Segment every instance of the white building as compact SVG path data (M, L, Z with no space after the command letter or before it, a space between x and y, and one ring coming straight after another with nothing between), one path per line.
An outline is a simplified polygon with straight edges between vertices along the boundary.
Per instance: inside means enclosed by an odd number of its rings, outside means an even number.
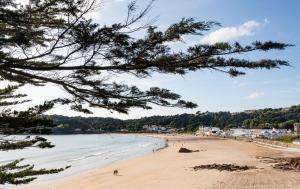
M199 127L198 131L195 133L198 135L209 135L207 136L214 135L219 135L223 132L222 131L220 128L216 127Z
M240 137L251 137L252 135L252 133L250 129L245 129L239 128L237 129L230 129L229 133L230 133L231 136Z
M143 130L144 130L148 132L157 132L159 130L159 126L153 125L145 125L143 126Z
M295 123L294 126L294 133L296 134L300 134L300 123Z
M300 140L297 140L293 141L293 145L294 144L300 145Z
M258 138L268 138L270 139L282 136L289 133L289 131L285 129L246 129L239 128L235 129L230 129L229 134L229 135L237 137L241 137Z

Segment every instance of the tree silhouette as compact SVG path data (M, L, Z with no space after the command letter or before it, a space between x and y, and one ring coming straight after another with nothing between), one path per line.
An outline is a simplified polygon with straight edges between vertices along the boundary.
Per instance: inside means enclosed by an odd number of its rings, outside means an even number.
M196 104L182 100L180 96L167 89L153 87L148 90L141 90L136 86L131 86L107 79L107 75L115 75L130 74L139 78L149 77L154 73L167 73L184 75L186 72L208 69L224 72L234 76L245 74L241 69L276 68L289 64L284 60L275 60L265 59L255 61L235 58L235 55L252 51L268 51L274 49L282 50L291 45L274 42L255 42L250 45L243 46L238 43L231 44L227 43L218 43L213 45L199 44L189 47L186 52L173 52L169 42L180 42L183 35L202 35L219 24L215 22L196 21L192 18L184 18L177 23L171 25L164 31L160 31L149 22L139 25L152 6L153 1L139 13L134 2L129 4L127 16L124 22L107 25L98 24L87 18L87 14L97 7L97 0L31 0L29 5L21 5L12 0L7 0L0 2L0 78L4 80L21 84L43 85L47 83L52 83L62 87L72 97L56 99L56 103L68 104L74 110L86 113L92 113L87 106L103 108L123 113L127 113L130 108L135 107L146 109L151 109L151 104L171 107L194 108ZM145 36L135 39L132 34L141 30L145 30Z
M21 160L16 160L10 163L3 165L0 166L0 184L4 185L5 184L15 184L13 185L27 184L32 181L36 179L38 175L42 175L58 173L64 170L69 168L69 166L65 167L66 168L54 169L48 169L50 170L44 169L34 170L34 166L29 164L23 165L18 165L19 163L23 161L23 159L19 159Z

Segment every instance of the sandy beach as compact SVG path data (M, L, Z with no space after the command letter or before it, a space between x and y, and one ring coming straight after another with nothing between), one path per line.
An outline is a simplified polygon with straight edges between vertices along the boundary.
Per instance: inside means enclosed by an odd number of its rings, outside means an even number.
M97 189L101 188L112 189L161 189L201 189L220 188L224 189L241 188L269 189L284 188L299 188L300 184L300 172L276 170L269 165L261 161L258 157L287 157L299 156L299 153L286 152L263 147L250 142L227 140L216 138L189 136L189 135L176 136L155 136L158 137L166 137L168 140L169 147L154 153L114 164L74 176L64 178L49 182L40 182L19 188L32 189ZM209 164L212 163L234 163L240 165L256 166L256 169L237 172L233 172L213 170L202 170L194 171L191 167L204 164ZM184 147L195 150L200 150L197 152L184 154L178 153L179 147ZM118 177L112 174L116 168L119 172Z

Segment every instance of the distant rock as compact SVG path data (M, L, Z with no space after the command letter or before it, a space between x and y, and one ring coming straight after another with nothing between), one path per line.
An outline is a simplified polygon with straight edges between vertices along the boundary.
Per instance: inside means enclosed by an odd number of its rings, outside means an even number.
M185 148L181 147L179 150L179 153L186 153L199 152L199 150L193 150L195 151Z

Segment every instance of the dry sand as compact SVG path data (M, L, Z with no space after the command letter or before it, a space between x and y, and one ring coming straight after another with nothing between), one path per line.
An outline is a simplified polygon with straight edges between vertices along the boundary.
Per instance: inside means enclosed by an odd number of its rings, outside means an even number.
M214 188L227 189L232 189L236 188L241 189L246 188L265 189L300 188L300 172L295 172L275 170L271 166L260 161L257 157L262 156L276 157L289 156L300 156L297 153L285 152L262 147L249 142L203 137L189 136L159 136L162 137L167 137L168 141L169 147L155 153L123 162L118 163L92 171L54 181L41 183L32 184L25 187L27 189L126 189L206 189ZM204 170L194 171L191 167L198 165L212 163L235 163L239 165L257 166L257 169L240 172L232 172L212 170ZM181 146L195 150L201 150L198 152L185 154L177 153ZM119 169L119 176L113 176L113 170Z

